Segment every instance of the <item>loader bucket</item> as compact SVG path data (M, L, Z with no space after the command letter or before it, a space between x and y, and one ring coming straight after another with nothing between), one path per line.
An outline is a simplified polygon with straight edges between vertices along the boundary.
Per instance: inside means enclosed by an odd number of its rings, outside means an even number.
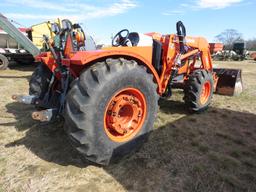
M242 72L240 69L236 69L218 68L213 69L213 70L218 78L216 86L215 93L223 95L233 96L238 95L242 93L243 89L242 77L241 76Z

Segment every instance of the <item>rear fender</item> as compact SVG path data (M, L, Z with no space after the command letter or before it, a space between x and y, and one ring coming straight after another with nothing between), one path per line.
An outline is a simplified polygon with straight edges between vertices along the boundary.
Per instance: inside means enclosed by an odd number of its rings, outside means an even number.
M151 72L154 78L154 81L157 83L158 87L158 94L159 92L159 87L161 87L160 78L156 70L152 64L152 47L120 47L116 48L114 48L103 50L90 51L82 52L77 52L70 60L71 69L73 66L78 69L79 73L84 69L89 66L90 66L96 62L105 60L108 58L123 58L131 60L135 60L139 65L143 65L148 69L146 70ZM76 75L79 76L79 74Z

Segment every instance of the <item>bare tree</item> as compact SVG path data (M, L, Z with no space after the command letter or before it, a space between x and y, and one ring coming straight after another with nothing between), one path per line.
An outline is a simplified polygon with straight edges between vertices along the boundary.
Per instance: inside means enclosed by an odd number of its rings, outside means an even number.
M221 42L225 45L225 49L232 49L233 45L233 43L239 41L243 41L242 34L237 31L238 30L232 29L226 29L226 30L215 37L216 40Z
M248 50L252 51L256 51L256 38L252 39L246 41L246 46Z

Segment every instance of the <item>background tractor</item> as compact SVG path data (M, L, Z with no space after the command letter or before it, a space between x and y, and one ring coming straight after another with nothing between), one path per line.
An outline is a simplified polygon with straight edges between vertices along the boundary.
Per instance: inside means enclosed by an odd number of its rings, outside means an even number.
M83 157L98 164L106 165L110 162L131 152L141 146L153 128L153 124L157 115L159 97L171 97L173 88L180 88L184 90L184 102L190 112L201 112L207 109L212 99L213 92L220 90L224 93L225 88L234 90L237 84L241 85L240 73L234 74L232 70L220 69L214 72L208 43L203 37L186 37L186 30L182 22L177 22L177 34L162 35L158 33L152 33L142 34L125 29L117 33L112 41L112 47L96 50L85 50L85 34L79 24L73 24L68 20L63 20L61 27L58 23L52 24L52 30L56 35L52 41L44 35L45 41L49 48L50 52L43 52L36 56L36 60L41 62L34 72L29 83L29 96L14 95L13 99L23 103L35 105L37 110L32 115L33 119L45 122L52 120L58 117L63 117L65 122L64 128L72 145ZM229 78L235 80L230 83ZM225 79L224 84L220 79ZM234 93L229 92L230 96Z
M14 61L18 63L28 63L32 64L34 61L34 56L38 55L41 52L48 50L47 44L44 43L43 36L45 35L52 39L56 36L53 30L52 32L52 27L53 22L50 21L43 22L41 23L35 24L28 28L19 28L19 31L16 30L16 27L11 24L5 16L0 13L0 70L4 70L8 68L10 61ZM86 39L85 50L96 50L96 45L92 37L87 34ZM57 18L54 22L60 26L61 26L61 20ZM13 21L11 22L18 23Z
M221 43L210 43L210 51L212 55L213 60L220 61L227 61L231 60L238 61L242 61L249 58L250 55L248 50L246 50L246 46L245 42L236 42L232 44L232 49L226 49L224 45Z

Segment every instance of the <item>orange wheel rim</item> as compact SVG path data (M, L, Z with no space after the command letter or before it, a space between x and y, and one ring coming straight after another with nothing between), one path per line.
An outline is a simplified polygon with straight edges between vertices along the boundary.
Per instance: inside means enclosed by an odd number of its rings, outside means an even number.
M137 89L133 88L125 88L120 91L111 98L105 110L104 119L104 129L107 135L112 141L119 142L125 142L130 140L135 137L142 127L144 123L146 115L146 101L145 97L142 92Z
M200 97L200 101L202 105L206 104L208 101L210 96L211 90L211 85L209 81L205 82L202 88Z

